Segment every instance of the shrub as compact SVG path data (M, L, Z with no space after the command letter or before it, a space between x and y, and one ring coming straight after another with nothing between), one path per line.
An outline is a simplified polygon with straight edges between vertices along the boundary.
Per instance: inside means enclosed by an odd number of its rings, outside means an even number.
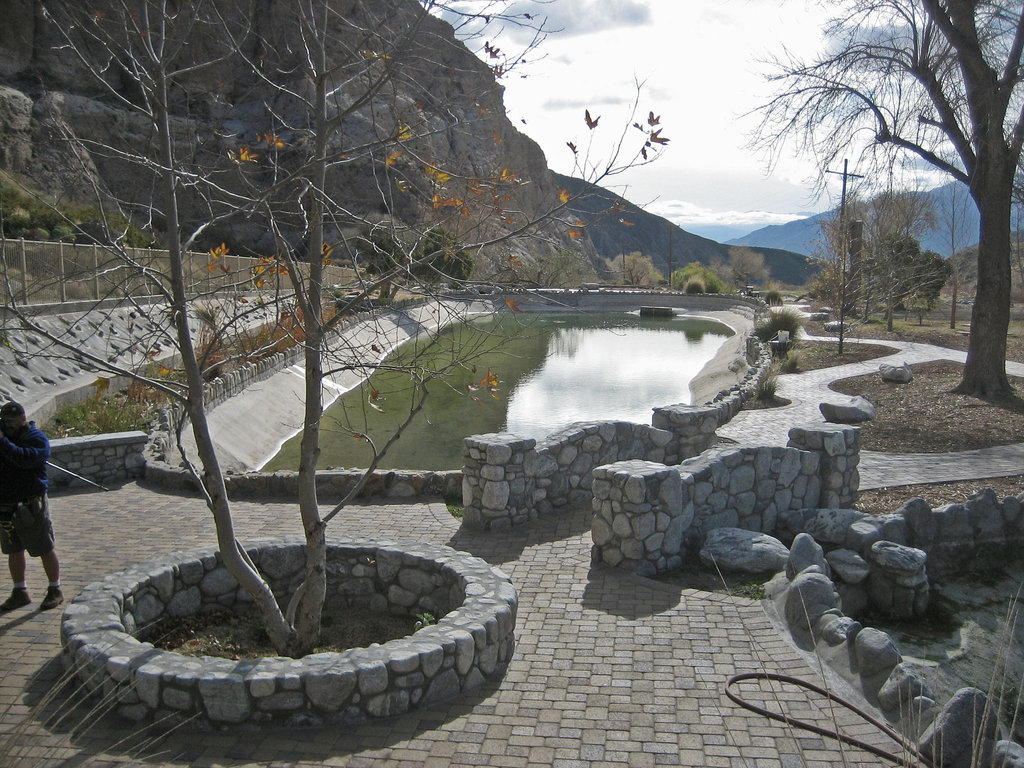
M780 371L783 373L794 373L799 371L801 360L798 352L791 350L780 362Z
M773 368L766 376L759 380L755 392L755 398L759 401L771 401L776 399L778 387L778 383L776 371Z
M75 238L75 233L73 228L66 224L58 224L51 230L51 235L55 240L67 242L74 242Z
M64 405L57 411L48 427L52 436L65 437L98 434L105 434L135 430L148 431L162 401L154 392L148 391L139 384L133 384L128 390L111 397L98 397L79 402Z
M702 292L711 294L724 293L725 285L713 269L697 262L692 262L686 266L673 272L671 276L671 283L673 288L686 290L686 286L693 280L699 280L703 288Z
M776 312L771 312L756 324L754 332L759 340L766 343L777 335L779 331L788 331L791 339L796 339L804 324L802 316L797 311L790 309L784 309Z
M3 222L3 232L9 236L13 236L31 225L32 220L31 215L26 209L20 207L16 207L5 216Z
M704 282L698 278L691 278L686 282L684 290L686 294L692 295L703 294L707 291L706 290Z
M765 300L769 306L782 306L783 302L783 297L781 292L776 289L770 289L765 292Z

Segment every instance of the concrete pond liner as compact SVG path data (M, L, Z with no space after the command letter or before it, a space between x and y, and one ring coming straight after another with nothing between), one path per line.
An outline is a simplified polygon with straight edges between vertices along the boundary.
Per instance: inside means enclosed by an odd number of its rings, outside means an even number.
M314 654L298 659L271 657L247 660L184 656L136 639L140 629L164 618L252 606L252 600L225 568L215 547L178 553L116 573L86 587L65 610L61 627L64 666L86 690L114 701L117 714L135 722L196 720L200 725L272 722L294 725L352 722L399 714L432 701L451 698L503 673L513 653L518 596L508 576L480 559L444 546L376 540L330 540L328 544L328 606L349 606L402 615L432 614L438 620L406 637L344 652ZM246 550L279 599L292 593L303 577L304 540L294 537L246 543Z

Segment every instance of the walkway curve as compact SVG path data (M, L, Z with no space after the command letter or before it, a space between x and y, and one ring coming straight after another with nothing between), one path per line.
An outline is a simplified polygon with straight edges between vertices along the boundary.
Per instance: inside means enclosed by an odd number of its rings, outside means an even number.
M945 360L964 363L966 352L921 343L870 339L848 340L844 343L869 343L895 348L894 354L869 360L778 377L778 395L791 401L790 405L778 408L743 411L718 430L719 435L741 444L768 445L787 445L789 428L798 424L825 423L818 406L823 402L841 402L847 397L828 388L834 381L878 372L880 364L900 365ZM919 484L1010 476L1024 473L1024 443L940 454L910 453L902 454L862 451L860 465L861 490ZM1007 374L1024 377L1024 363L1006 362ZM835 341L835 338L807 337L812 341Z

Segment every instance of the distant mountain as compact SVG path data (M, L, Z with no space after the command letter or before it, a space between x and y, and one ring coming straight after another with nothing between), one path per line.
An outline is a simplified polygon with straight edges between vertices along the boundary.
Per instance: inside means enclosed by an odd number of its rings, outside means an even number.
M587 232L598 254L607 259L638 251L651 259L655 267L665 275L694 261L709 265L717 261L728 263L731 246L688 232L662 217L649 213L618 195L588 182L555 173L556 181L575 197L569 205L569 214L585 222ZM762 253L772 279L788 285L804 285L816 271L815 265L806 256L783 249L756 247L752 249Z
M726 243L730 242L734 239L740 238L751 232L751 225L713 224L691 224L685 224L686 230L696 235L714 240L720 243Z
M820 237L820 223L832 216L832 211L779 225L769 225L741 237L728 240L726 244L751 247L770 247L784 249L808 256L813 255L816 250L815 243Z
M932 200L939 224L921 238L922 249L936 252L945 257L950 256L952 251L961 249L977 241L979 219L976 207L967 197L962 185L954 182L930 190L926 193ZM838 209L784 224L765 227L741 237L728 240L727 244L754 247L768 247L779 248L810 256L814 254L821 236L820 227L822 222L835 216ZM953 248L947 224L954 209L960 214L962 237L957 238L956 249Z

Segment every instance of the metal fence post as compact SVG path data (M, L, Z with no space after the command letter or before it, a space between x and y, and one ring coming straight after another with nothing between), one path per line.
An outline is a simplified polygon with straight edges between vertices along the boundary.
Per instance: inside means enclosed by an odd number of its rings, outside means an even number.
M22 280L22 290L23 304L28 304L28 277L26 253L26 242L23 236L20 240L20 256Z
M60 240L58 251L58 271L59 293L61 304L67 301L65 277L64 252L64 242Z

